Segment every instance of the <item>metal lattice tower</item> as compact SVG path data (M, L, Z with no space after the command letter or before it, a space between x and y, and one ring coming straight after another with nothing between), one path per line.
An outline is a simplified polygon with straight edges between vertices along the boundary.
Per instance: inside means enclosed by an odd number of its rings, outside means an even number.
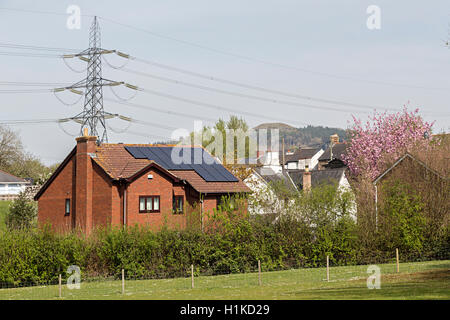
M107 133L106 120L120 115L108 113L104 111L103 100L103 86L115 86L123 84L125 82L118 82L102 78L102 55L117 52L114 50L106 50L101 48L101 38L100 29L97 17L95 17L90 29L89 40L89 48L79 53L72 56L87 62L87 77L71 86L63 88L79 94L83 94L75 89L80 88L85 88L85 98L83 111L70 119L72 119L81 125L80 134L82 134L84 128L88 128L89 135L98 137L98 143L108 142L108 137Z
M87 115L85 125L89 127L91 135L99 136L97 126L99 122L103 128L103 131L101 140L107 140L107 136L103 104L103 92L101 84L102 80L101 58L101 54L99 51L101 47L100 29L96 16L90 29L88 54L89 60L87 70L87 78L84 108L83 112Z

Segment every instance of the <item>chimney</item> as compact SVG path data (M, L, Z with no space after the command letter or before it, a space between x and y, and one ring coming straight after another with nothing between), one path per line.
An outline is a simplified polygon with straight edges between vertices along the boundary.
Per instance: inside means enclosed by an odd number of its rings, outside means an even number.
M339 136L336 134L330 136L330 161L333 160L333 147L334 145L339 143Z
M309 192L311 189L311 172L309 171L309 167L307 164L305 167L305 171L303 174L303 189L305 192Z
M330 136L330 141L332 146L333 145L339 143L339 136L336 134L334 134Z
M75 165L76 166L75 173L75 226L82 229L88 235L92 230L92 203L93 181L93 170L91 156L96 150L96 146L97 136L88 136L88 128L83 128L83 136L76 138L77 143Z

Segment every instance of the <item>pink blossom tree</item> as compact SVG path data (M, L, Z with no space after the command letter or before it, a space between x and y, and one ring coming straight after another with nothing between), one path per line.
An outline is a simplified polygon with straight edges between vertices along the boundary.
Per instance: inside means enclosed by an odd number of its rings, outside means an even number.
M418 114L419 110L417 109L413 112L409 112L405 106L403 111L391 114L375 112L373 116L370 116L364 126L362 121L353 116L353 123L349 129L349 142L347 142L347 154L343 158L351 173L356 176L363 176L373 179L377 177L390 164L410 149L420 147L425 148L430 144L427 135L431 136L431 128L433 124L425 121Z

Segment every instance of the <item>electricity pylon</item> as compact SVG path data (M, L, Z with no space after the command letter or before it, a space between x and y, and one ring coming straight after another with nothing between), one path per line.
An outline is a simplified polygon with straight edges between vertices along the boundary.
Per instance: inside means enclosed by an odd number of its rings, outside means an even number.
M72 58L77 57L83 61L87 62L87 77L79 82L67 87L55 89L55 92L66 90L79 94L84 94L76 89L85 88L85 98L83 111L70 119L81 124L80 133L82 133L84 128L88 128L89 135L98 137L97 143L108 142L108 137L106 124L106 120L119 116L105 111L103 104L103 86L110 86L126 85L129 89L138 89L131 85L121 82L109 80L102 77L102 64L101 60L103 54L115 53L117 50L107 50L101 48L101 40L100 29L97 17L95 17L90 29L89 38L89 48L77 54L64 55L63 58Z

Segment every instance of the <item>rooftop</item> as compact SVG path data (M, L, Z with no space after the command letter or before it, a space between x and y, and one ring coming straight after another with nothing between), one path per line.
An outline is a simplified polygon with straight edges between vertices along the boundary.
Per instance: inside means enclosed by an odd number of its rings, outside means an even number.
M328 147L322 155L320 156L319 161L329 161L335 159L343 160L342 157L343 154L346 154L346 144L344 143L336 143L338 144L334 144L332 148ZM333 155L333 159L331 159L331 150Z
M285 165L287 162L291 162L295 161L296 162L303 159L310 159L321 149L313 148L303 148L295 150L292 154L285 154ZM280 163L282 160L282 154L280 151Z
M232 175L226 168L219 164L215 163L214 166L219 166L222 174L227 174L230 179L212 179L208 178L208 173L205 173L204 168L199 169L193 165L175 166L166 159L163 162L161 158L155 157L157 151L164 151L163 153L167 153L160 148L173 148L175 145L127 144L112 144L108 143L97 146L95 154L92 158L111 178L116 179L122 178L126 179L131 177L143 169L151 163L156 163L168 172L182 180L186 180L196 191L203 193L221 193L246 192L250 191L244 183ZM148 153L148 157L137 157L127 150L130 147L143 147L152 149L155 148L154 152ZM219 176L218 172L214 171L213 176ZM207 168L207 170L216 170L219 168ZM203 150L201 147L195 147Z
M318 170L314 170L310 171L311 175L311 184L313 188L322 184L337 184L340 180L345 172L346 168L342 168L330 169ZM303 189L303 178L304 170L288 170L288 173L294 183L299 189Z
M15 176L4 171L0 170L0 183L20 183L22 184L29 183L29 181L27 181L21 178Z

